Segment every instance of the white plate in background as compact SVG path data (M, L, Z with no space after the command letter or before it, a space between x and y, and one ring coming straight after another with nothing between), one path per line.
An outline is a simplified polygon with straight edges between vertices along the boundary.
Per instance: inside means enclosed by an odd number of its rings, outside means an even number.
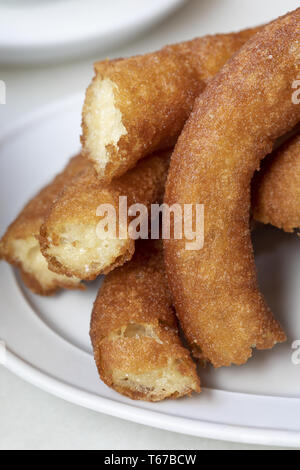
M80 56L87 53L101 52L105 49L132 37L166 16L187 0L153 0L149 1L137 0L15 0L0 0L0 63L40 63Z
M288 342L269 351L261 352L255 351L254 356L245 366L225 369L201 371L202 382L204 389L201 395L179 400L153 404L132 401L111 390L100 381L94 364L89 337L89 324L91 310L101 279L90 285L86 292L65 291L51 298L42 298L32 294L22 286L16 273L5 263L0 263L0 340L4 341L7 347L5 364L8 369L37 386L66 400L97 411L151 426L192 435L248 443L300 447L300 366L292 363L292 343L300 338L300 261L299 238L294 235L285 234L271 227L258 230L254 236L257 262L261 287L276 316L282 323L288 335ZM20 123L0 135L0 230L1 234L30 196L53 176L79 148L80 119L83 96L77 96L52 105L24 118ZM4 353L0 347L0 361Z

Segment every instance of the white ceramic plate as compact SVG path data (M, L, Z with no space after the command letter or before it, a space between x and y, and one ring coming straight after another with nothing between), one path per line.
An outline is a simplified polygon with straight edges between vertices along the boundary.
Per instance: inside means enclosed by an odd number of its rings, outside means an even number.
M202 371L202 381L205 388L202 394L193 398L154 404L130 401L106 387L98 378L92 355L89 337L89 322L91 309L101 279L89 286L86 292L64 292L52 298L41 298L32 294L23 287L16 273L6 263L0 263L0 337L7 345L6 366L21 377L47 391L74 403L108 414L145 424L183 433L225 440L273 445L300 446L300 366L292 363L292 343L300 338L300 295L299 291L300 275L300 261L299 238L271 228L263 228L255 233L255 247L261 285L269 303L287 331L289 339L285 345L278 346L272 352L255 352L254 357L246 366L227 369ZM1 234L28 198L54 175L79 148L80 116L83 96L76 96L27 117L15 127L3 132L0 138L0 230Z
M60 60L84 54L88 52L100 52L105 49L133 36L164 17L186 0L152 0L147 2L139 0L83 0L0 0L0 62L10 63L43 62L51 60Z

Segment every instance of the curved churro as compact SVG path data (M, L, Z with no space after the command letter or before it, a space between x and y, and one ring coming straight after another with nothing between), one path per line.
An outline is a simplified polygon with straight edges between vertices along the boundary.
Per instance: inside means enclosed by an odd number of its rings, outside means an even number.
M259 292L249 228L250 181L262 158L271 151L275 140L293 128L300 119L300 106L292 102L292 84L299 73L300 39L300 8L292 13L275 21L249 41L209 84L204 92L197 100L193 111L172 156L165 201L170 205L174 203L200 203L205 205L205 247L199 251L185 251L185 240L170 240L165 242L166 267L177 313L186 336L196 355L199 350L216 367L245 363L252 353L252 348L267 349L285 340L285 336Z
M256 220L266 224L269 223L288 232L292 232L296 229L300 228L300 134L291 139L275 152L275 154L268 157L263 162L262 168L257 174L254 179L252 187L252 204L253 216Z
M134 252L134 241L128 235L127 227L128 219L125 220L126 227L122 227L127 231L123 239L118 237L118 232L114 238L109 233L100 239L97 229L100 219L97 213L97 208L101 205L108 204L115 209L117 222L119 218L119 196L127 196L128 209L134 203L144 204L149 210L152 203L160 202L163 198L165 184L169 162L170 152L166 151L146 158L127 174L105 186L99 181L92 165L88 162L88 168L66 188L51 208L46 217L40 231L40 242L43 255L47 258L50 269L57 273L78 277L83 280L93 280L100 274L106 273L130 260Z
M195 366L187 349L183 347L178 332L176 319L164 271L162 249L160 242L137 242L137 250L133 260L109 274L104 281L94 306L91 323L91 336L95 359L101 379L111 388L133 399L152 401L158 401L167 398L176 398L196 392L200 392L200 385Z
M3 259L19 268L24 282L33 292L42 295L49 295L61 288L83 288L80 283L80 279L56 274L49 270L45 259L41 253L38 239L40 228L47 211L64 187L69 182L87 166L86 160L79 155L71 160L63 172L56 177L50 184L43 189L26 205L17 218L10 226L6 232L0 243L0 259Z
M195 99L204 88L208 82L243 44L261 28L256 28L237 33L208 36L179 44L165 47L160 51L145 55L122 60L104 61L95 64L95 77L87 90L82 122L83 133L82 138L83 152L93 162L100 178L108 183L113 177L120 176L135 165L137 161L155 151L168 148L174 145L191 111Z

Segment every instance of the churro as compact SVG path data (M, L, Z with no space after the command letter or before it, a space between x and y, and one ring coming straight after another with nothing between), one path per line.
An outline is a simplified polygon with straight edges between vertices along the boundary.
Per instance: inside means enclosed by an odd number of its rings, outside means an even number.
M300 229L300 135L298 135L287 142L272 155L266 158L263 162L261 170L255 176L252 187L252 204L253 216L257 221L275 226L288 232L292 232L296 229Z
M49 270L46 260L41 253L38 238L42 222L47 211L67 183L72 180L74 176L80 173L87 165L86 160L79 155L71 159L65 170L54 179L53 182L44 188L28 203L7 230L0 243L0 257L15 266L19 269L24 283L34 292L41 295L49 295L61 288L83 288L78 278L56 274Z
M183 346L179 337L178 327L164 270L161 242L139 241L133 260L109 274L105 279L94 306L91 324L91 336L95 359L101 379L110 387L122 394L136 400L157 401L167 398L176 398L196 392L200 392L200 384L195 365L187 349Z
M268 308L258 286L249 226L250 192L251 179L261 160L272 150L275 140L292 129L300 120L300 106L292 102L292 85L299 72L300 40L300 8L271 23L253 38L230 60L210 83L196 101L194 109L179 139L172 157L166 190L165 202L169 204L205 204L205 241L203 250L185 251L185 240L165 240L166 268L176 310L184 332L195 355L203 355L216 367L244 364L252 354L252 348L268 349L285 340L286 336Z
M195 99L211 79L233 54L237 52L244 43L261 28L254 28L236 33L207 36L164 48L157 52L126 59L99 62L95 64L95 76L87 91L82 115L82 143L84 155L92 161L98 173L99 178L106 182L123 174L135 165L138 160L158 150L169 148L174 145L192 109Z
M149 210L152 203L161 202L163 198L166 178L170 155L170 151L164 151L149 157L140 162L134 169L108 185L104 185L99 181L92 165L88 162L88 169L68 185L54 204L46 216L40 232L40 242L43 255L47 258L50 269L57 273L69 276L76 276L83 280L93 281L99 274L106 274L114 268L123 264L131 258L134 252L134 240L129 236L128 229L129 218L126 218L124 227L118 227L118 233L122 229L126 231L124 238L107 233L100 237L97 228L100 218L97 214L98 207L108 205L115 209L117 222L119 218L119 197L127 197L127 205L142 204Z

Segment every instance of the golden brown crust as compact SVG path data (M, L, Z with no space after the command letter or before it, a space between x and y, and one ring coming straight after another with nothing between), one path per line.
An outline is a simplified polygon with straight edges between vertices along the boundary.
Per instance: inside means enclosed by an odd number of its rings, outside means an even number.
M43 295L50 295L60 288L76 288L83 289L79 279L73 279L62 276L56 276L48 270L47 265L40 253L37 238L39 234L40 226L49 207L57 197L66 184L70 181L87 166L86 160L79 155L71 159L64 171L55 178L50 184L45 187L27 204L7 230L0 243L0 257L18 268L21 272L22 278L29 289L38 294Z
M267 224L271 224L288 232L292 232L296 229L300 229L300 135L292 138L275 152L275 154L268 157L264 160L261 170L255 176L252 187L252 203L253 217L258 221Z
M165 47L158 52L116 61L103 61L95 64L95 77L87 92L83 112L82 127L83 131L82 138L83 152L95 165L101 179L107 182L114 177L122 175L140 159L155 151L167 148L174 145L191 111L195 99L204 88L208 82L243 44L261 28L256 28L237 33L208 36L179 44ZM99 145L96 145L95 120L100 119L95 109L100 85L104 82L113 85L114 109L119 113L117 117L115 111L112 115L119 121L120 133L114 142L117 124L107 131L115 145L106 144L106 149L102 148L103 140L99 138ZM107 92L97 104L107 104ZM94 112L95 118L90 119Z
M88 168L68 185L50 209L41 228L40 235L40 243L42 252L48 261L50 269L57 273L79 277L84 280L92 280L101 274L106 274L118 266L122 265L132 257L134 252L134 241L128 237L126 240L121 240L115 244L109 239L105 240L104 245L98 237L96 229L100 219L96 212L100 204L110 204L115 208L118 221L119 209L119 196L127 196L128 207L136 203L144 204L149 210L152 203L162 202L170 155L170 151L164 151L146 158L133 169L119 179L115 179L110 185L104 185L99 181L91 164L87 162Z
M185 334L190 344L200 346L205 356L217 367L245 363L252 353L252 348L267 349L286 339L285 335L268 308L258 287L249 227L250 191L250 181L262 158L271 151L275 139L292 129L300 119L300 107L292 103L292 84L299 72L300 34L299 25L300 13L300 9L274 22L248 42L209 84L204 92L197 100L193 111L178 142L172 157L165 198L166 203L199 203L205 205L205 237L204 248L199 251L185 251L185 240L171 240L165 242L165 253L167 272L174 299L176 310Z
M137 242L137 250L133 259L122 267L115 270L107 276L100 290L94 306L91 323L91 336L95 358L101 379L108 385L124 395L137 400L157 401L166 398L175 398L201 390L195 366L187 350L183 347L178 334L176 318L172 306L172 302L165 275L161 245L157 242Z

